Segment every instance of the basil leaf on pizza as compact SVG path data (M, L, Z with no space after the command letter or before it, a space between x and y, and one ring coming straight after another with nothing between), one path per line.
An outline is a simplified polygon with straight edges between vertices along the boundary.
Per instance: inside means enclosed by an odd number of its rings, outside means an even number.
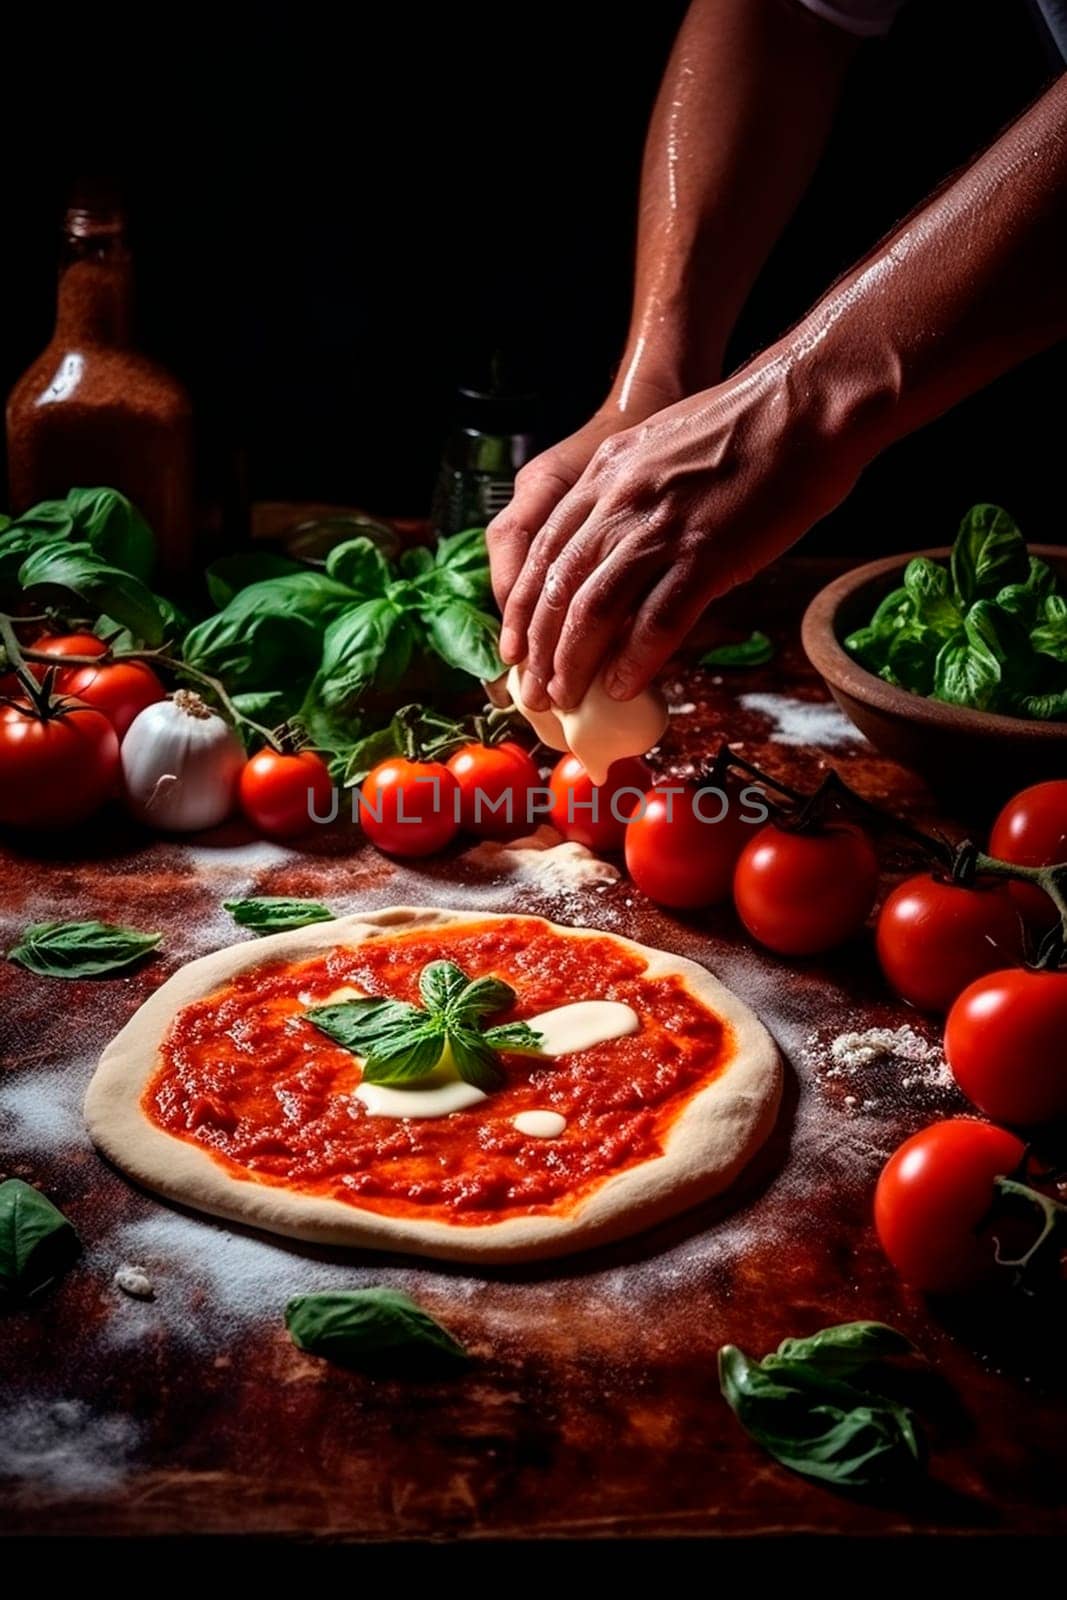
M780 1463L801 1475L842 1488L868 1490L912 1478L924 1465L925 1448L913 1410L877 1384L877 1367L885 1358L912 1353L910 1341L883 1324L856 1322L825 1329L809 1338L784 1340L775 1353L756 1361L732 1344L720 1348L718 1361L721 1392L748 1434Z
M464 1366L471 1360L465 1348L437 1321L401 1291L377 1286L358 1290L325 1292L292 1297L285 1308L285 1323L294 1344L302 1350L337 1363L379 1373L404 1374L430 1373Z
M20 1179L10 1179L0 1184L0 1300L26 1298L45 1286L74 1259L81 1247L72 1224L45 1195Z
M71 979L101 976L127 967L155 949L161 942L162 934L148 933L99 921L40 923L26 927L15 946L8 952L8 959L16 962L37 975Z
M516 993L505 981L489 976L472 980L452 961L442 960L424 965L418 980L423 1007L385 997L361 997L310 1008L305 1018L342 1047L363 1058L362 1082L383 1085L414 1082L451 1063L461 1080L486 1092L503 1082L497 1053L540 1054L541 1036L528 1023L516 1022L483 1030L482 1020L513 1005Z
M222 904L240 926L249 928L261 935L292 930L319 922L335 920L335 914L324 905L313 900L278 896L262 896L247 899L226 901Z

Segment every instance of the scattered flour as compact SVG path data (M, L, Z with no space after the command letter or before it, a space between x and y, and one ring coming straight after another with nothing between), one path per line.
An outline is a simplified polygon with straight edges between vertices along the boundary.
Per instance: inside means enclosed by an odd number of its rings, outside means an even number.
M895 1028L878 1027L840 1033L827 1044L818 1034L807 1040L806 1052L812 1062L825 1061L827 1054L831 1063L820 1075L827 1079L862 1080L864 1089L876 1088L878 1094L861 1099L857 1093L844 1096L844 1104L850 1110L873 1111L886 1095L899 1091L910 1094L921 1103L938 1097L955 1086L939 1044L924 1037L910 1024Z
M78 1399L56 1400L32 1399L0 1411L0 1478L29 1480L46 1489L73 1495L98 1495L122 1482L140 1438L140 1429L129 1416L115 1413L96 1414L86 1402Z
M676 704L672 704L668 706L668 714L672 716L689 715L695 712L697 708L695 703L691 701L688 701Z
M491 869L495 873L533 886L548 894L618 882L621 875L618 868L596 856L583 845L563 841L558 832L544 824L532 835L508 842L485 841L466 853L462 860L472 865Z
M0 1129L9 1134L12 1147L21 1154L39 1156L46 1154L69 1152L70 1146L86 1146L89 1142L82 1115L82 1103L92 1064L87 1062L83 1065L72 1064L53 1070L30 1069L23 1072L0 1074Z
M789 746L817 746L830 749L862 741L863 737L834 703L805 701L794 697L768 692L751 692L739 696L739 704L745 709L767 716L773 723L772 736L778 743Z

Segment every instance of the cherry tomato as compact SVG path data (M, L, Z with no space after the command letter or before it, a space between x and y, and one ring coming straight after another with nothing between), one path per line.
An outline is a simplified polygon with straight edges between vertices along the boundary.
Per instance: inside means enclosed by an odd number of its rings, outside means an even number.
M930 874L921 874L903 881L887 898L878 917L876 939L878 958L888 982L905 1000L924 1011L945 1012L962 990L979 976L1023 958L1019 909L1004 885L962 887Z
M1023 790L1006 804L994 823L990 837L989 853L996 858L1018 865L1039 867L1067 861L1067 783L1066 779L1047 781ZM1038 886L1026 883L1011 883L1010 890L1025 916L1038 928L1050 927L1058 920L1055 906Z
M46 719L26 701L0 707L0 822L28 828L55 828L81 822L93 814L114 791L119 777L119 742L113 726L100 711L72 702L57 706Z
M441 763L395 757L381 763L372 770L362 785L360 814L364 831L379 849L396 856L419 857L433 854L446 846L459 830L456 816L458 785L448 767Z
M947 1016L944 1039L945 1057L960 1088L979 1109L996 1121L1026 1127L1067 1117L1067 971L1035 971L1015 967L980 977L961 993Z
M935 1123L908 1139L891 1157L878 1180L874 1204L875 1225L881 1246L897 1271L913 1286L931 1293L948 1292L976 1285L993 1270L993 1240L979 1228L994 1204L994 1178L1012 1174L1024 1159L1025 1147L1015 1135L986 1123L959 1118Z
M782 955L810 955L827 951L855 934L863 925L873 904L878 884L878 861L867 835L851 824L834 822L808 833L787 831L772 823L758 831L741 852L734 875L734 899L739 916L752 936L768 948Z
M110 720L121 740L136 717L148 706L166 698L165 686L146 663L131 661L118 661L97 667L75 667L62 670L55 681L58 692L71 695L100 711Z
M490 746L475 742L463 746L452 755L447 764L459 788L460 826L467 831L486 839L504 839L531 832L537 821L530 813L530 794L541 785L537 766L529 752L516 742L509 740Z
M703 907L729 899L736 862L743 848L768 815L758 790L729 779L723 786L661 783L650 789L625 831L625 863L637 888L661 905L678 908Z
M594 786L582 764L574 755L566 755L556 765L549 781L553 802L549 821L563 837L600 854L617 852L623 849L627 821L652 783L652 773L647 764L639 757L628 757L612 763L604 785Z
M331 817L333 800L333 781L322 757L310 750L289 754L265 748L252 757L241 770L238 789L240 806L247 819L263 834L280 839L295 837L308 831L316 819L323 820Z

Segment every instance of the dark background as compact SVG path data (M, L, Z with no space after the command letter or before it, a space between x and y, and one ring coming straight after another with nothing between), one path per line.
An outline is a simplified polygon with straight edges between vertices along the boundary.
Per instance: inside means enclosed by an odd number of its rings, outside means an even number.
M639 158L649 109L683 4L670 0L625 8L610 0L530 5L330 6L301 5L51 8L9 30L5 70L5 290L0 372L6 390L49 336L57 219L71 182L88 173L117 175L127 193L138 256L142 342L190 383L207 439L243 450L253 497L335 499L404 514L424 511L456 382L478 378L495 346L542 391L545 442L581 422L605 391L626 330ZM888 40L861 52L819 177L757 286L733 342L736 363L783 330L838 273L1038 93L1053 68L1023 0L914 0ZM1005 502L1032 539L1067 539L1063 509L1064 357L1062 349L1035 361L884 457L866 476L848 505L811 535L811 546L868 552L947 541L961 512L976 498Z

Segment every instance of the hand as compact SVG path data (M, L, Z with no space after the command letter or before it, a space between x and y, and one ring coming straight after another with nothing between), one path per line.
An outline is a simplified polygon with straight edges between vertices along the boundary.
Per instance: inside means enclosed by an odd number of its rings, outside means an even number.
M512 501L488 524L487 535L494 593L501 612L506 605L514 583L525 562L531 542L559 502L575 484L603 442L679 398L680 391L673 386L643 378L626 386L625 402L610 397L585 425L530 461L518 472Z
M527 661L522 694L534 709L575 706L602 668L609 694L624 701L644 688L694 625L709 601L748 578L837 504L852 486L861 464L833 444L824 426L834 408L833 397L810 397L787 355L770 354L735 377L603 439L569 492L536 498L522 486L523 526L528 529L552 498L555 507L544 515L514 578L509 567L501 651L507 662ZM517 539L508 558L520 562Z

